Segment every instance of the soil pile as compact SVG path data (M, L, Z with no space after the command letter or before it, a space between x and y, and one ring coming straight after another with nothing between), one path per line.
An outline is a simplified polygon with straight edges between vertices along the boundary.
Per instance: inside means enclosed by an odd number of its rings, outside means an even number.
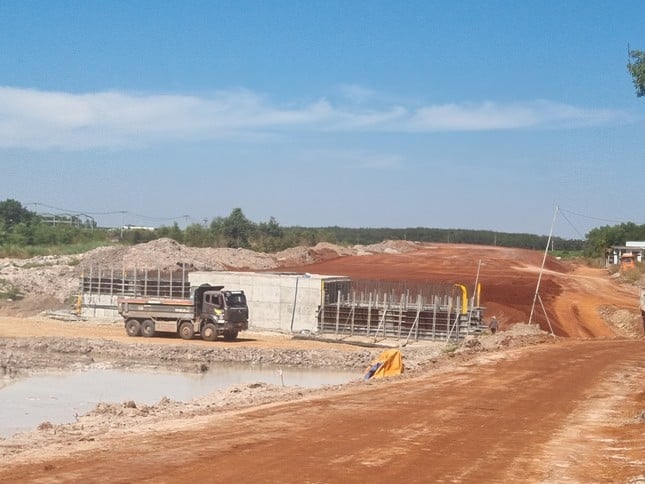
M274 254L262 253L240 248L202 248L188 247L168 238L163 238L133 246L115 246L101 247L82 254L71 256L41 256L28 259L0 259L0 292L16 291L23 298L32 300L31 307L35 299L47 300L47 304L42 304L38 310L56 309L56 305L66 304L74 294L78 294L79 278L92 269L96 275L99 269L104 272L136 269L141 270L145 269L167 271L180 269L209 271L214 270L240 270L269 271L284 267L290 267L323 262L341 257L355 255L359 253L400 252L408 251L415 244L401 241L389 241L365 247L361 246L349 248L327 243L320 243L313 247L295 247ZM21 305L15 301L0 301L0 312L15 314Z

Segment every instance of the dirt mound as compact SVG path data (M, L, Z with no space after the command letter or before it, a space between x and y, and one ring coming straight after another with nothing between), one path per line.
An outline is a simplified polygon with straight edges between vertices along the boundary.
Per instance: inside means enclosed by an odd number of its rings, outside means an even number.
M421 245L417 242L397 240L388 240L380 243L363 246L359 245L354 247L359 251L365 253L377 253L398 254L410 252L418 249Z
M114 270L149 269L166 271L179 269L184 267L188 270L269 270L279 267L278 258L273 254L258 253L247 249L217 248L199 248L187 247L171 239L164 238L129 247L118 246L100 247L83 254L72 256L54 256L36 257L24 260L16 259L0 259L0 278L3 294L13 290L23 296L32 296L49 303L55 300L57 306L70 300L79 291L79 279L83 273ZM11 298L15 301L0 300L0 311L7 311L3 314L34 314L43 310L52 308L25 302L26 299Z
M67 300L71 294L78 291L79 282L78 278L79 270L77 266L79 259L72 256L46 256L44 257L35 257L27 260L11 259L4 259L0 265L0 278L3 287L2 292L9 290L17 293L15 297L9 297L16 303L26 296L33 295L49 298L62 302Z
M624 308L619 308L612 306L607 306L600 309L601 313L606 320L610 321L614 328L616 328L620 335L628 337L639 337L643 335L643 321L640 315Z
M35 315L47 310L68 309L68 304L50 296L29 294L16 300L10 299L0 299L0 314L8 316L27 317Z
M322 242L312 247L298 246L281 251L275 254L275 259L280 266L285 267L293 267L301 265L317 263L345 256L356 255L356 250L330 243Z
M277 266L276 256L270 254L258 253L250 250L238 248L201 248L187 247L169 238L163 238L130 247L105 247L96 249L85 254L82 259L84 266L92 265L118 269L124 268L151 268L163 270L174 270L183 266L193 269L202 270L225 270L229 268L244 268L260 270L270 269Z

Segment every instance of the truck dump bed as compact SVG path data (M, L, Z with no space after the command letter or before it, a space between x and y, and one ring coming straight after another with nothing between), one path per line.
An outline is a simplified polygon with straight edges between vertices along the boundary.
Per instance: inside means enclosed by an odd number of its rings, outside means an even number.
M184 316L190 319L194 314L194 305L192 301L187 299L145 298L117 298L118 311L124 318L141 316L164 319L175 319Z

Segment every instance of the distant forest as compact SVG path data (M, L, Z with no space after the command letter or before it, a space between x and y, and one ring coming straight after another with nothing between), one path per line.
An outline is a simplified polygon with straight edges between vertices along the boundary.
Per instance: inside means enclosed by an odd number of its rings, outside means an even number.
M269 221L256 223L248 219L240 208L236 208L226 217L216 217L208 224L190 224L183 230L176 224L150 230L142 228L100 228L93 222L76 215L58 216L53 220L26 209L19 201L8 199L0 203L0 257L26 257L39 254L78 253L98 246L117 243L130 244L142 243L164 237L168 237L188 246L201 247L240 247L262 252L273 252L301 245L312 246L322 241L346 246L375 244L389 239L425 242L474 244L544 250L548 241L548 236L522 233L506 233L487 230L447 229L417 227L396 229L388 228L305 227L296 226L283 227L272 217ZM624 245L626 240L645 240L645 225L625 224L595 228L588 233L585 240L554 237L550 249L560 256L602 257L610 245Z

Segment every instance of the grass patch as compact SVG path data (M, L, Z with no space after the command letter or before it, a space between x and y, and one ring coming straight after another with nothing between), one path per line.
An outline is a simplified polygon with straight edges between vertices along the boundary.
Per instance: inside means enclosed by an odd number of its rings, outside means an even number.
M627 270L621 273L622 281L632 284L638 283L642 278L645 273L645 263L641 262L635 264L635 268Z
M20 266L15 264L13 265L22 269L29 269L45 267L49 267L55 264L51 262L30 262Z
M444 354L453 355L454 353L458 348L459 347L458 344L452 343L450 343L446 345L446 346L442 351Z
M8 281L4 279L0 279L0 300L15 300L22 299L23 296L18 289L18 288Z
M9 258L26 259L39 256L60 255L75 255L84 253L99 247L114 245L104 241L92 241L88 242L65 245L43 246L28 246L6 245L0 247L0 258Z

